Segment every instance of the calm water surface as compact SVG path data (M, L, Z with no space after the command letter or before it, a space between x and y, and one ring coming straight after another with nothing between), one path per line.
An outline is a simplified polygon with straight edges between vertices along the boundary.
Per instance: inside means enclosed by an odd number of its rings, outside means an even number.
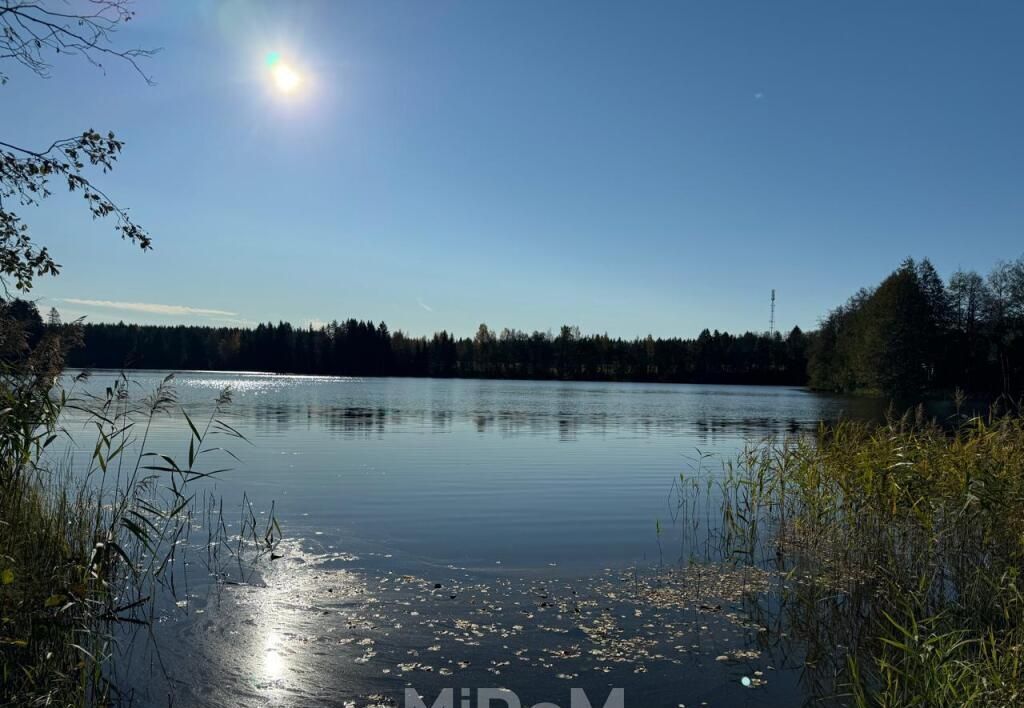
M161 658L175 679L170 685L152 678L154 658L136 647L125 650L136 705L167 705L169 691L177 705L401 705L401 689L410 684L428 695L442 686L509 686L522 698L568 705L569 686L590 687L597 706L611 685L627 687L627 706L798 705L806 692L798 665L762 647L759 659L720 660L759 642L756 630L716 613L699 613L700 597L681 598L676 612L661 607L653 623L624 589L640 587L639 571L682 561L667 550L686 529L672 529L670 493L680 472L714 471L749 442L811 428L823 419L878 417L877 401L817 395L795 388L419 379L352 379L193 371L174 378L180 404L198 421L210 415L217 393L229 386L234 400L221 416L251 442L225 442L241 460L213 484L228 508L238 508L243 490L259 511L273 503L287 539L285 559L269 564L249 586L196 582L181 612L167 611L156 634L165 640ZM157 420L149 448L184 458L189 432L180 414ZM153 391L168 372L134 372L131 389L140 396ZM67 426L81 442L78 455L88 456L94 437L72 416ZM96 371L84 388L100 394L117 374ZM772 680L754 689L741 687L740 679L758 670ZM714 589L723 602L740 602L729 586Z

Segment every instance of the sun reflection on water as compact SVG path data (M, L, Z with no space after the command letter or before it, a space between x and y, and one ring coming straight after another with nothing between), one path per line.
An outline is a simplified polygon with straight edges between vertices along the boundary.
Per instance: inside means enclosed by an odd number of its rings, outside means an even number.
M278 683L283 679L286 671L286 661L280 651L281 637L276 633L271 632L267 636L264 643L263 680L268 683Z

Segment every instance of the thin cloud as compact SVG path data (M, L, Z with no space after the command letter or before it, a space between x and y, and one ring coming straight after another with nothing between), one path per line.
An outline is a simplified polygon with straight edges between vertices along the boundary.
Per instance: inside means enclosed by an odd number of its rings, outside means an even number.
M196 316L215 318L232 318L237 317L238 313L216 309L191 307L187 306L155 303L128 302L75 298L60 298L64 302L81 306L163 315Z
M430 306L426 304L421 300L423 299L418 298L417 301L420 307L429 312L434 312L434 309Z

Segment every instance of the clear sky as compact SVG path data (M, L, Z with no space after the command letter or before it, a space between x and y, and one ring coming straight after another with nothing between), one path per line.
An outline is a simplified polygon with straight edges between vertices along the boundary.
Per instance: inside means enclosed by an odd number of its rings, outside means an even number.
M48 82L7 66L11 81L1 89L0 136L17 144L41 146L89 127L113 130L128 143L119 166L99 183L153 234L156 248L145 254L117 241L110 224L92 223L77 201L64 197L22 215L65 268L60 278L40 281L32 296L70 316L102 320L209 323L370 318L419 335L443 329L469 335L479 323L541 331L567 323L614 335L694 336L703 328L766 330L771 288L778 289L778 325L808 327L859 287L876 282L907 256L930 256L944 277L959 266L981 270L1024 252L1024 2L594 2L451 2L229 2L139 1L137 19L118 34L119 45L163 48L145 67L157 83L149 87L123 66L109 65L105 74L79 61L58 61ZM290 94L274 88L266 57L276 51L301 79Z

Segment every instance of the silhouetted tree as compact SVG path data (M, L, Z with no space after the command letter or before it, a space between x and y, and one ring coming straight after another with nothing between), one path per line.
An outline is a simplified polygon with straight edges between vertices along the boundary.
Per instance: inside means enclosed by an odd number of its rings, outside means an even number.
M489 326L481 324L473 338L458 338L444 330L427 339L389 330L386 324L351 319L318 327L295 328L286 322L261 324L252 329L114 324L85 324L83 348L73 353L70 364L87 368L130 368L250 370L359 376L433 376L742 383L802 385L806 379L808 338L797 328L786 338L749 333L739 336L706 332L697 340L644 338L630 341L610 338L607 334L584 336L576 326L565 325L554 338L550 333L504 329L497 337Z
M811 387L840 391L873 390L892 395L915 395L925 390L960 388L977 392L1005 393L1018 398L1024 390L1024 259L997 264L986 280L974 272L955 272L946 286L929 261L924 260L917 264L908 259L874 290L862 290L845 305L830 312L813 337L809 354L809 380Z

